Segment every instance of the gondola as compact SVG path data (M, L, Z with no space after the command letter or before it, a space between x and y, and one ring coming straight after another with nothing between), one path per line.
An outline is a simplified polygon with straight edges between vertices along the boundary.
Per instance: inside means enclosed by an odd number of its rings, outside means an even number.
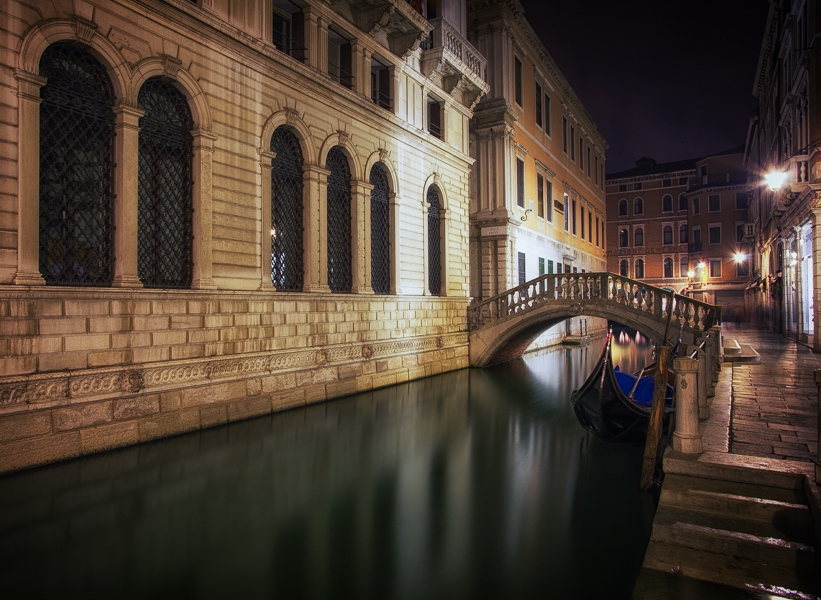
M581 387L572 393L571 400L576 415L582 425L604 441L628 444L644 443L646 437L654 386L654 376L648 373L655 370L654 364L633 375L622 373L612 363L611 349L612 333L608 333L602 353L593 371ZM668 383L663 423L664 435L667 433L673 410L671 405L673 388Z

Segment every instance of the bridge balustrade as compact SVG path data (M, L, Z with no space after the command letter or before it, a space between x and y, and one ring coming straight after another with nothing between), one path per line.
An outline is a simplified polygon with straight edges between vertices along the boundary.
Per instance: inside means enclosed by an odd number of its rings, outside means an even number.
M471 305L468 309L468 328L473 331L489 326L516 315L522 315L547 303L577 303L581 306L588 303L610 303L625 307L638 313L650 314L659 319L669 320L670 331L685 329L695 332L705 331L720 322L720 307L707 304L679 294L619 275L606 273L548 274L506 291L495 297Z

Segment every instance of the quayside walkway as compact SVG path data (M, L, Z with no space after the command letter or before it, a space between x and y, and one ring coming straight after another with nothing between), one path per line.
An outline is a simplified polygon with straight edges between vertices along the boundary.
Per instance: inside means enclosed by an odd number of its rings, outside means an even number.
M725 349L735 340L742 349L751 347L760 357L757 362L732 362L732 354L726 353L707 418L700 423L704 453L692 456L669 451L665 454L662 491L642 572L633 593L634 599L693 598L821 598L819 527L821 515L815 465L818 449L818 390L813 373L821 367L821 358L808 348L776 334L750 329L724 329Z

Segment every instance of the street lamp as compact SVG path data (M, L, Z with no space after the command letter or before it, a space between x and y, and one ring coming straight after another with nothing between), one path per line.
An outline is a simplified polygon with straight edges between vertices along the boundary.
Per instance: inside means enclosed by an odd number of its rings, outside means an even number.
M763 176L770 190L775 192L779 190L783 186L787 179L788 174L786 172L776 171L772 171Z

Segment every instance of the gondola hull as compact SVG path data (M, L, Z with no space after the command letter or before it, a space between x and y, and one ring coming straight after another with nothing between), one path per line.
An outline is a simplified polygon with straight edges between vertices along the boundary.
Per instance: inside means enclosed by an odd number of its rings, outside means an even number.
M649 424L650 408L638 405L627 397L618 384L611 357L611 334L608 334L602 354L593 371L581 387L572 393L571 400L578 419L582 425L604 441L626 444L639 444L645 441ZM666 407L663 422L664 435L667 435L673 411L672 407Z

